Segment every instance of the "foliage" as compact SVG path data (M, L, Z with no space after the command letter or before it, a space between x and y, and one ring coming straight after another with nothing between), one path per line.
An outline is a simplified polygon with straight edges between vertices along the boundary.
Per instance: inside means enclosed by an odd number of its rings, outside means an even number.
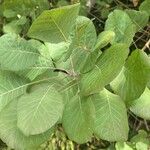
M109 14L104 27L104 31L97 34L94 24L90 19L84 16L80 16L81 12L79 3L49 10L49 5L48 1L39 1L33 0L29 1L17 0L12 1L6 0L0 5L1 9L2 31L2 35L0 38L0 138L4 142L11 148L17 150L37 150L39 146L50 138L58 124L61 124L63 129L68 138L76 143L83 144L92 140L93 135L102 140L116 143L114 147L118 150L140 150L142 148L146 150L150 144L147 138L147 133L143 131L139 131L138 135L130 137L128 111L143 119L150 120L150 88L148 85L150 82L150 58L144 51L144 49L131 49L131 47L135 34L147 25L150 16L148 8L149 0L145 0L141 5L138 10L122 10L118 9L114 10ZM111 4L112 1L105 2Z
M131 138L133 139L130 140L130 142L117 142L115 146L116 148L116 150L148 150L149 148L150 142L148 138L148 134L143 130L139 130L138 134L137 134Z

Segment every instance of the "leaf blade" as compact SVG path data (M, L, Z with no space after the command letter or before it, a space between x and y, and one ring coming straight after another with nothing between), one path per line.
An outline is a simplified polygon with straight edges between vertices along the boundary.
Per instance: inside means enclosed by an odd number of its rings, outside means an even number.
M31 26L31 27L28 32L28 35L33 38L35 38L41 40L45 42L58 43L63 41L67 42L69 38L71 29L75 22L75 20L78 14L79 8L79 4L73 4L75 5L66 6L59 8L45 11L35 20ZM47 34L48 33L50 34Z
M100 90L102 90L103 87L111 82L118 74L121 70L123 66L128 55L128 49L126 45L122 44L115 44L109 48L102 54L100 56L97 61L97 63L94 69L87 73L82 75L81 78L80 87L81 85L81 93L85 95L89 95L96 92ZM116 61L117 60L119 61Z
M59 94L53 86L55 86L52 84L38 84L40 85L36 86L34 90L30 93L23 96L19 99L18 106L18 120L17 125L22 132L26 135L32 135L39 134L44 132L53 126L58 120L61 116L63 108L63 104L61 95Z
M9 103L15 98L17 98L17 97L22 95L22 94L26 93L26 90L27 86L23 86L27 83L26 80L20 78L20 77L13 73L6 71L0 71L0 111Z
M95 129L94 133L104 140L113 141L123 141L127 140L128 134L128 130L129 130L128 126L128 122L126 108L123 102L120 98L120 97L111 93L105 89L104 90L99 93L99 94L91 96L91 100L92 99L95 106L96 114L95 125Z
M63 116L63 126L69 138L79 143L84 143L90 140L92 136L92 130L94 115L94 108L92 102L89 100L81 101L79 97L79 96L76 95L68 104L65 108Z
M150 96L150 90L147 88L146 88L142 95L137 99L133 101L130 107L130 110L136 115L147 120L150 120L150 98L149 100Z
M114 10L113 12L109 14L108 18L105 25L105 29L106 31L109 30L114 31L115 35L115 37L113 41L112 40L112 44L115 43L124 43L128 45L129 47L131 43L132 43L135 32L135 26L130 18L126 13L127 12L125 12L121 10Z
M9 104L8 104L6 108L4 108L0 114L0 138L10 147L14 149L24 150L33 149L37 149L37 145L38 146L44 142L46 140L47 140L52 133L53 130L51 129L48 131L40 135L30 136L26 136L21 132L17 126L17 106L18 100L16 99Z
M144 91L149 79L150 79L150 60L149 58L143 51L139 50L135 50L128 59L125 65L125 66L118 76L111 82L111 86L115 93L119 94L122 98L125 101L130 104L133 100L139 98L140 96Z
M12 71L16 71L25 69L35 64L36 60L38 59L39 55L38 50L33 47L26 41L25 40L18 37L14 34L7 34L0 37L0 58L1 68L4 69L10 70Z

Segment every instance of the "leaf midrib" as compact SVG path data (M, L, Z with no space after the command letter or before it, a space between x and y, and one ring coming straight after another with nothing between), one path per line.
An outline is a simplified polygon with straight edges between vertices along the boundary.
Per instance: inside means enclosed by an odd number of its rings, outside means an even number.
M16 90L24 87L27 86L37 83L44 81L46 81L53 78L57 78L55 77L52 77L48 78L40 80L33 82L28 83L13 89L1 94L0 93L0 97L1 97L12 92Z
M12 52L15 53L19 53L17 52L21 53L32 54L37 55L41 55L39 53L26 51L22 50L11 50L11 53ZM4 51L9 53L10 51Z
M111 109L110 102L110 100L107 92L105 90L106 96L106 98L109 110L110 118L112 122L112 127L113 125L112 129L113 127L113 132L115 133L114 121L113 122ZM114 133L115 140L116 138L115 134Z
M40 99L40 100L37 106L35 111L34 112L31 122L31 126L32 125L33 119L34 119L39 108L42 102L51 88L54 84L52 85L50 85L43 95Z
M65 41L66 43L67 41L67 39L65 35L55 20L51 15L50 13L50 17L56 26L57 28L60 32L62 36Z

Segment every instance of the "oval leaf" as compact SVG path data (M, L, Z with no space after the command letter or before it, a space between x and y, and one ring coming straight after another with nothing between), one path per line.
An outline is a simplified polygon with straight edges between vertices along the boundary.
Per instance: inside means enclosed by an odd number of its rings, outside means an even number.
M138 116L147 120L150 120L150 91L147 87L144 92L140 97L140 98L137 99L132 102L130 109L134 114Z
M100 49L104 47L108 44L114 39L115 35L116 34L112 31L105 31L101 32L98 36L97 42L94 49L98 49L99 48Z
M26 135L32 135L39 134L44 132L53 126L58 120L62 114L63 107L63 103L62 98L61 96L53 86L55 85L53 84L39 84L39 86L36 86L32 92L23 96L19 99L18 106L18 120L17 124L21 131Z
M111 141L123 141L127 140L128 136L128 130L129 130L128 126L128 122L127 113L125 105L121 99L120 98L120 97L111 93L105 89L98 94L96 94L90 97L92 99L95 106L96 112L95 127L95 131L94 133L100 138L104 140Z
M108 18L105 25L105 30L109 30L114 32L115 33L115 37L113 41L111 42L114 43L124 43L128 45L129 47L131 43L132 43L134 35L136 31L136 28L134 24L130 18L127 14L127 13L121 10L114 10L113 12L109 14Z
M126 45L122 44L114 44L114 45L107 49L99 58L97 64L94 69L87 73L82 75L81 78L81 84L80 82L81 89L81 93L85 95L89 95L96 92L100 89L101 89L106 85L110 83L118 74L121 70L123 66L128 55L128 49Z
M140 5L139 9L140 11L144 11L147 12L147 13L150 17L150 8L149 10L150 6L150 1L148 0L144 0L144 2Z
M63 126L65 130L65 131L70 139L73 140L78 143L84 143L90 140L92 136L93 130L93 123L94 119L95 111L94 107L91 101L92 100L84 100L82 101L79 96L76 95L73 99L71 99L69 103L66 106L63 115Z
M143 93L150 78L150 59L144 52L140 50L136 50L130 55L125 65L125 66L118 76L112 81L111 86L115 92L116 93L120 95L123 100L129 103L133 101L135 99L139 98L142 93Z
M0 111L0 137L7 145L8 146L13 149L20 150L37 150L37 147L45 141L51 136L53 129L51 129L46 132L45 133L33 136L26 136L21 132L17 126L17 107L18 101L19 100L15 99L3 109L1 113Z
M73 26L77 17L79 9L79 4L73 4L75 5L71 5L62 7L56 9L48 10L44 11L33 23L30 28L28 34L30 37L38 39L43 41L46 42L58 43L64 41L68 41L69 39L70 33Z
M94 65L97 57L98 57L98 54L94 55L92 53L92 56L90 55L93 50L96 42L97 37L95 28L93 22L88 18L87 17L79 16L76 21L75 30L75 32L73 36L72 42L69 48L69 50L67 54L66 59L70 57L71 59L72 60L68 59L68 66L70 70L74 69L75 72L86 72L90 70Z

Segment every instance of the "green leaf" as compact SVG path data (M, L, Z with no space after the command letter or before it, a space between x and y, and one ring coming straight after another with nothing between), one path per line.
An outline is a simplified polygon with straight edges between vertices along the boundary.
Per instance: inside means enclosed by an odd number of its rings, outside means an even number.
M19 34L22 30L23 26L27 21L26 17L24 16L18 19L16 19L7 24L3 26L3 29L4 33L12 33Z
M81 84L80 82L81 89L81 93L85 95L89 95L96 92L100 90L106 85L110 83L118 74L121 70L123 66L128 55L128 49L126 45L122 44L114 44L114 45L107 49L98 59L97 64L94 69L87 73L82 75L81 78Z
M95 106L96 114L95 125L95 129L94 133L100 138L104 140L111 141L123 141L127 140L128 136L128 129L129 131L128 124L127 113L125 105L119 96L113 94L105 89L104 90L97 94L93 95L90 97L93 102Z
M84 95L89 95L93 93L95 93L100 90L102 90L102 88L106 85L104 85L101 83L99 82L102 82L102 78L101 80L102 75L102 71L97 67L94 68L94 69L87 73L82 75L81 78L80 85L81 89L81 93Z
M52 72L55 68L53 62L51 58L48 50L46 46L38 41L32 39L32 40L27 41L40 52L40 56L39 57L34 65L25 70L20 70L22 71L17 72L18 74L27 78L31 80L31 81L33 80L40 75L47 71Z
M147 132L143 130L139 130L138 133L139 134L136 134L133 138L132 137L130 141L133 143L135 143L135 146L136 150L148 150L148 149L150 145L150 141L148 137L148 133Z
M100 49L104 47L108 44L111 43L111 42L115 36L115 33L112 31L104 31L100 33L98 37L97 42L95 46L95 49L99 49L98 48Z
M97 37L95 28L93 22L89 19L87 17L79 16L76 21L75 32L72 41L73 41L70 46L69 50L66 57L69 58L70 56L70 59L68 59L68 68L72 70L73 69L74 71L79 73L82 72L82 73L85 72L89 71L93 66L95 63L96 59L98 56L98 54L95 55L91 52L95 49L94 48L96 41Z
M129 16L133 22L136 26L136 31L138 31L142 29L142 28L146 26L149 20L149 17L147 13L142 11L139 11L128 9L127 8L126 12Z
M40 52L40 56L39 57L34 65L25 70L20 70L22 71L16 72L21 76L23 76L31 80L31 81L33 80L42 74L46 72L50 72L49 73L53 71L55 68L53 62L51 58L48 50L46 46L40 42L36 40L32 40L34 39L28 41L28 43L29 43Z
M139 130L138 133L139 134L137 134L133 137L131 138L131 142L138 143L138 142L142 142L148 145L150 144L150 142L148 138L148 133L144 130Z
M137 144L136 142L136 150L148 150L149 149L149 145L146 144L142 142L138 142Z
M26 91L27 86L23 86L26 84L26 81L15 74L7 71L0 71L0 113L2 109L15 98L27 92Z
M23 71L18 72L18 74L25 77L26 78L30 79L32 81L40 75L47 71L51 72L55 70L52 60L48 60L44 58L43 58L41 55L35 65L26 70L21 70Z
M143 94L137 99L132 102L130 109L134 114L140 117L145 119L150 120L150 90L147 88L146 88Z
M87 57L84 64L83 69L81 71L82 74L86 73L92 70L96 64L96 62L98 58L102 53L99 49L95 49L97 50L92 51ZM82 60L84 59L83 57Z
M11 1L9 0L5 0L2 4L2 8L5 13L5 16L8 17L14 16L15 18L15 14L17 17L18 13L20 15L26 16L30 16L33 12L34 16L36 12L36 15L40 14L43 10L49 9L49 4L47 0L25 0L27 1L21 0L15 0ZM12 11L12 15L10 14ZM7 11L7 12L4 11L8 10Z
M3 32L6 33L12 33L19 34L21 31L22 30L21 26L16 25L14 21L11 22L3 26Z
M98 37L97 41L93 49L92 49L93 51L88 54L88 55L85 62L83 67L81 71L81 73L85 73L93 69L95 64L96 64L97 59L101 54L102 52L99 50L104 47L109 43L111 42L115 35L114 32L110 31L104 31L100 33ZM78 61L78 62L84 59L82 58L81 60L81 57ZM93 43L92 41L89 43ZM92 36L91 38L93 39Z
M48 139L52 133L52 129L51 129L46 132L45 133L33 136L27 136L23 135L23 134L17 127L17 105L18 101L19 100L15 99L0 112L0 138L11 148L18 150L35 150L33 149L37 150L37 146L38 146Z
M129 57L125 65L125 66L118 76L112 81L111 86L115 92L121 96L123 100L130 103L131 102L135 99L139 98L140 96L144 91L149 79L150 79L150 59L143 51L139 50L135 50Z
M99 50L104 47L109 43L111 42L115 35L114 36L114 32L110 31L103 31L105 32L101 32L98 37L97 41L94 47L95 48L90 49L93 50L89 53L91 54L86 54L84 57L86 56L86 60L85 58L82 58L78 57L82 55L77 54L80 55L75 57L76 61L76 64L75 62L74 66L78 63L81 65L79 66L83 66L81 72L81 73L85 73L93 69L96 63L97 59L101 54L102 52ZM85 61L83 64L83 60ZM93 43L92 40L91 43ZM92 36L91 38L93 39ZM95 40L94 41L95 43ZM78 58L80 59L77 59Z
M30 28L28 34L30 37L38 39L44 41L44 42L57 43L65 41L66 42L69 40L70 34L78 14L79 8L79 4L73 4L75 5L65 6L60 8L49 10L44 11L33 23Z
M49 56L55 61L57 61L68 51L70 43L68 42L69 43L64 42L58 43L57 44L53 43L47 43L46 41L45 46L47 47L48 51L47 53L49 53Z
M20 98L18 104L18 120L17 124L21 131L26 135L32 135L39 134L44 132L53 126L58 120L62 114L63 106L63 102L62 97L57 91L54 87L54 84L39 84L39 86L36 86L36 88L28 94L25 95Z
M17 13L11 9L5 9L3 12L3 16L7 18L12 18L18 15L17 14Z
M149 0L145 0L140 6L139 9L140 11L144 11L148 13L149 17L150 15L150 8L149 10L150 6L150 1Z
M133 148L129 146L126 142L117 142L115 145L116 150L135 150Z
M88 51L92 51L93 47L94 48L97 38L95 27L92 21L88 18L83 16L79 16L76 20L75 31L73 39L73 44L72 42L71 49L72 47L75 52L77 49L82 50Z
M130 18L126 13L127 12L125 12L121 10L114 10L113 12L109 14L108 18L105 25L105 30L108 31L106 30L113 31L115 33L115 37L113 41L110 43L124 43L128 45L129 47L131 43L132 43L134 35L136 31L134 30L136 29L134 24Z
M91 100L84 99L80 99L82 98L78 96L80 95L75 95L66 106L64 111L63 118L63 126L65 130L65 131L70 139L78 143L83 143L87 142L91 139L93 131L93 125L95 114L95 110L93 104Z
M2 69L6 69L14 71L22 70L27 68L33 65L34 65L37 60L39 56L39 54L37 50L28 43L28 42L14 34L7 34L0 37L0 59L1 67Z

